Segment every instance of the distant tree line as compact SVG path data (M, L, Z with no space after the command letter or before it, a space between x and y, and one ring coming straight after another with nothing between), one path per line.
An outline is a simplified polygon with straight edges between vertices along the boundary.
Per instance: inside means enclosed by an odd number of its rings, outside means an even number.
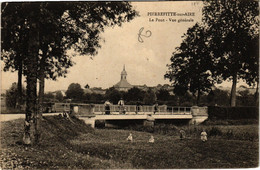
M117 90L113 87L106 89L105 94L91 93L86 93L79 83L73 83L69 85L69 86L66 92L65 91L66 96L60 91L53 92L49 92L44 94L44 103L53 102L66 102L66 99L72 99L72 102L83 103L88 103L103 104L107 100L116 105L122 97L126 104L134 105L138 103L145 105L152 105L156 102L161 105L161 104L165 104L169 106L192 106L196 105L196 97L193 96L192 93L187 92L183 95L175 94L171 96L169 91L165 89L153 90L151 88L146 91L140 89L136 87L131 88L126 92ZM229 106L230 94L228 91L216 88L207 93L202 93L201 98L200 106ZM237 106L255 106L255 98L254 94L250 93L248 89L244 89L246 90L238 91ZM17 103L17 99L18 98L14 97L18 95L17 89L17 85L15 82L6 93L8 103L8 107L14 108Z
M187 92L183 95L173 94L175 95L170 95L169 91L165 89L160 89L156 91L151 90L145 91L135 87L127 91L128 92L119 91L112 87L106 90L105 94L89 93L85 93L83 88L77 83L72 83L69 87L66 92L66 96L60 91L50 92L44 93L44 103L66 102L66 99L72 99L72 102L84 103L88 103L103 104L107 100L114 104L117 104L121 97L124 99L126 104L133 105L139 104L146 105L152 105L156 102L161 105L165 104L169 106L192 106L196 105L196 99L192 94ZM230 92L216 88L208 93L203 93L201 96L201 101L199 106L229 106L230 96ZM19 95L17 83L13 83L11 87L7 90L5 95L6 99L6 104L7 108L12 109L17 108L18 102L18 95ZM237 106L256 106L255 101L255 96L247 89L238 91L237 102ZM25 105L25 99L26 95L24 87L23 90L23 99L21 103Z

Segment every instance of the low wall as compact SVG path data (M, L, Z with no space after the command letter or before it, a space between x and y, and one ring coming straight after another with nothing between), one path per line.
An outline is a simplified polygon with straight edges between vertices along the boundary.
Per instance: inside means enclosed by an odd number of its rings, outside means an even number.
M73 104L73 113L77 116L81 116L85 117L86 116L90 116L94 115L94 107L96 107L92 104Z
M205 107L192 106L191 109L191 114L194 116L208 116L208 107L205 106Z
M193 117L191 121L189 122L192 124L196 124L196 125L201 123L208 119L208 107L204 106L206 107L202 107L194 106L192 107L191 108L191 112Z

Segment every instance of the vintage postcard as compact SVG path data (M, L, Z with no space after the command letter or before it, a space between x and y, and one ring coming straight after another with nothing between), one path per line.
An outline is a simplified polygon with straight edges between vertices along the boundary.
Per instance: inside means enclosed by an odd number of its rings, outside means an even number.
M1 134L0 169L41 169L178 169L217 168L255 168L259 166L259 95L258 91L259 81L259 9L258 2L253 0L243 1L204 1L98 2L77 1L23 2L1 2Z

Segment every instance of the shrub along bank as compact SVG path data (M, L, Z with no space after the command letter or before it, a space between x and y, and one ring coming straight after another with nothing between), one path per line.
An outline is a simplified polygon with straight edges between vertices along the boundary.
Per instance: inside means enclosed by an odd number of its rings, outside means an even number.
M225 107L213 106L209 106L208 109L209 120L234 120L251 119L258 120L259 116L259 111L258 107Z

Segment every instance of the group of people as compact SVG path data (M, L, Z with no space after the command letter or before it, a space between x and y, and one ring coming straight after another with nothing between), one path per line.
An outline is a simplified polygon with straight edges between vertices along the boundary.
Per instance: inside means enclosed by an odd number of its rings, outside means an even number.
M122 113L125 114L126 112L126 107L124 106L125 104L123 99L121 98L118 102L119 113L122 114ZM110 114L110 110L111 102L110 104L109 100L106 100L105 104L104 102L105 110L105 114ZM136 108L136 114L141 111L141 102L139 101L137 101ZM154 107L154 115L157 111L158 113L159 107L159 106L157 102L156 102L153 107Z
M124 106L124 100L121 98L118 103L119 111L119 113L124 113L125 115L126 111L126 108ZM106 100L105 104L104 102L105 108L105 114L110 114L110 110L111 102L110 104L109 100Z
M207 140L207 134L205 130L203 128L203 131L201 133L201 140L202 142L206 142ZM186 135L185 131L184 130L180 130L180 137L181 141L183 139L185 139ZM133 137L132 133L130 133L126 140L130 142L133 142ZM148 141L148 143L154 143L155 141L154 137L152 134Z
M132 133L130 133L126 140L130 142L133 142L133 137ZM154 137L153 136L152 134L148 141L148 143L154 143L155 141Z
M201 135L201 140L202 142L206 142L207 140L207 134L205 130L203 129L200 135ZM186 138L186 134L184 130L181 129L179 132L180 134L180 138L181 140Z

